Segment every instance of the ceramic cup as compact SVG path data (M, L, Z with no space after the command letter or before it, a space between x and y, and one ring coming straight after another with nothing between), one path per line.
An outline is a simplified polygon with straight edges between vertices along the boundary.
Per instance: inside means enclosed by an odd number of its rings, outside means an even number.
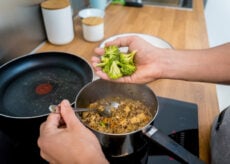
M108 5L108 1L106 0L91 0L89 1L90 3L90 7L95 8L102 9L100 10L105 10L106 6Z
M86 41L94 42L102 40L104 36L104 23L103 18L99 17L87 17L82 20L83 36Z
M79 11L78 15L82 20L82 18L91 17L99 17L104 18L105 14L105 11L95 8L85 8L87 9L83 9Z

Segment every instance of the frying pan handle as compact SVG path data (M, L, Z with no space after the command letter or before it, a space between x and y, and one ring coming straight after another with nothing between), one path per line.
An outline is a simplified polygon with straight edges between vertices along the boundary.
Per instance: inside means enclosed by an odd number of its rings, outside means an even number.
M177 143L172 139L163 133L153 126L150 125L147 129L143 130L143 133L149 138L153 141L158 143L160 145L165 148L188 164L205 164L204 162L199 159L199 158L188 151L180 145Z

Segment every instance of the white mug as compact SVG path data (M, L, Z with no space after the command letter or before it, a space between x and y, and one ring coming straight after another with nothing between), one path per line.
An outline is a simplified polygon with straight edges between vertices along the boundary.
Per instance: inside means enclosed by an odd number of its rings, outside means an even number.
M109 3L108 0L90 0L90 7L93 8L97 8L102 10L106 10L105 9Z

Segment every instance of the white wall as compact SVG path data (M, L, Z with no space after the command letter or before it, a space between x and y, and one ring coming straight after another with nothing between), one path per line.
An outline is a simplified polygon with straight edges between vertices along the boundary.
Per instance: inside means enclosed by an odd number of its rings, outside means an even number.
M211 47L222 44L228 42L230 42L230 0L207 0L207 3L205 9L205 13L207 28L209 39L209 43ZM222 110L229 105L230 105L230 86L224 85L217 85L217 94L219 103L219 107L221 111Z
M209 36L210 46L213 46L221 44L226 42L230 42L230 0L208 0L205 8L205 12L208 34Z

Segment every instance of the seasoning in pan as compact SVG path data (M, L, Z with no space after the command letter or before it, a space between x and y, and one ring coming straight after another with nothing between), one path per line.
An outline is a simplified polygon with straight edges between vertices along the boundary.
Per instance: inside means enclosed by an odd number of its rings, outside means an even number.
M82 121L86 124L91 128L101 132L117 134L127 133L130 132L135 131L142 128L151 121L152 117L152 114L150 113L150 109L146 106L140 101L127 98L115 97L108 97L110 98L106 98L98 100L88 106L88 108L94 109L103 110L109 103L114 101L119 103L119 107L112 109L112 116L110 117L104 117L100 115L96 112L85 112L81 113Z
M52 91L53 87L50 83L44 83L37 85L35 89L36 94L40 95L44 95L50 93Z

